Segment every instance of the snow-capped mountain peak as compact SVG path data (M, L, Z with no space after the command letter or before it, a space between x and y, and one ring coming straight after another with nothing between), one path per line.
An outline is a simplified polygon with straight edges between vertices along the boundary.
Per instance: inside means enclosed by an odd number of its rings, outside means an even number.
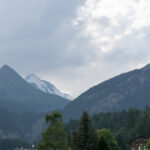
M50 82L42 80L35 75L36 74L30 74L32 75L28 75L25 79L26 81L36 88L46 93L57 95L65 98L71 100L73 99L70 95L66 94L63 93L52 84Z

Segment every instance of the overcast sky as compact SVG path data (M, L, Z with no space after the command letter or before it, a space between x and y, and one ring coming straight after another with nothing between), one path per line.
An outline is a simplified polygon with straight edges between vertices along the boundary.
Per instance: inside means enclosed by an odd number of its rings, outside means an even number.
M2 66L6 64L13 68L23 76L33 73L37 75L41 78L49 81L58 87L61 91L66 92L75 97L92 86L97 84L116 75L145 65L150 62L150 1L148 0L68 0L0 0L0 65Z

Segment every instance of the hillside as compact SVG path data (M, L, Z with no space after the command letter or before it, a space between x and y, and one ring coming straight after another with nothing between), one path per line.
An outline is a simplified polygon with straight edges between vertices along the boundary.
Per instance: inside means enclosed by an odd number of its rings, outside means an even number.
M29 142L34 141L39 137L43 127L44 121L44 114L45 112L49 112L55 109L61 109L70 101L62 97L51 94L48 94L37 89L32 86L19 75L16 71L9 67L9 66L6 65L1 68L0 69L0 137L3 138L20 138L24 140L31 141Z
M17 114L15 113L5 109L6 108L0 107L0 137L5 139L6 138L14 138L21 139L26 141L31 142L35 141L40 135L41 130L42 132L44 121L44 114L40 113L35 113Z
M7 110L15 111L19 113L30 112L44 112L51 111L55 109L61 109L70 101L66 99L52 94L48 94L37 89L32 86L27 82L15 71L11 68L9 66L5 65L0 70L0 106L4 106L2 107L9 109Z
M146 104L150 104L150 65L148 65L143 68L134 70L127 73L122 74L104 82L95 86L91 88L87 91L82 94L78 97L72 102L65 106L63 113L65 117L66 121L67 120L71 118L79 118L83 110L87 110L90 114L93 114L101 112L105 112L118 111L132 107L135 107L140 109L144 108Z

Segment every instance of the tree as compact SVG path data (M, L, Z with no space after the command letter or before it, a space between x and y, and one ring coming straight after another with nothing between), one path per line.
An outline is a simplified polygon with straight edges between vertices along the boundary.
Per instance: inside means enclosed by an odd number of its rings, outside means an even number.
M121 145L121 150L125 150L130 149L129 144L126 143L128 143L130 138L127 136L129 136L126 129L123 127L121 128L117 131L116 131L115 135L117 136L115 136L117 141L119 145L120 147Z
M108 145L110 149L111 150L120 150L120 149L117 142L114 138L113 135L112 135L110 130L104 129L100 129L102 130L98 130L97 133L98 140L97 141L99 142L100 141L102 137L107 140ZM98 145L98 143L96 144ZM103 141L104 143L104 140Z
M105 140L105 136L104 138L103 136L99 138L97 142L96 150L110 150L110 148L106 139Z
M150 139L147 140L146 149L150 150Z
M94 130L92 128L91 121L89 116L87 112L85 111L84 110L82 117L80 119L80 125L78 131L74 132L73 134L73 138L72 142L73 140L72 146L73 144L75 149L73 150L94 150L96 147L96 134ZM78 141L77 139L78 136Z
M72 140L71 149L74 150L78 150L78 145L79 135L78 131L73 131L72 134Z
M67 143L67 138L66 134L64 130L64 124L62 120L62 116L60 112L56 111L55 111L48 115L45 115L45 119L48 125L48 127L42 134L42 139L38 145L38 150L65 150L67 149L68 141Z

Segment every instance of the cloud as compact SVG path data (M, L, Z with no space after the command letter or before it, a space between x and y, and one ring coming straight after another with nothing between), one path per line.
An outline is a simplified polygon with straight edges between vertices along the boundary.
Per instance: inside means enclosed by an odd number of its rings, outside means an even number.
M74 21L74 25L76 26L80 26L81 29L82 27L82 35L89 38L91 43L95 46L99 47L98 51L105 53L117 50L116 47L119 45L121 40L124 41L126 37L132 37L132 43L136 40L143 39L143 38L147 33L144 32L144 28L149 27L150 25L150 20L147 18L150 18L149 10L150 6L150 2L146 0L136 0L132 1L128 0L122 0L121 4L119 0L110 1L112 0L87 0L84 5L78 8L77 17ZM129 46L131 46L130 43Z
M116 74L127 71L134 68L141 66L144 64L149 63L150 57L150 18L149 10L150 8L150 2L146 0L136 0L132 1L128 0L121 0L121 4L119 0L86 0L84 4L77 9L77 18L73 19L73 23L74 27L80 29L80 35L87 39L88 47L91 47L91 52L92 50L96 57L93 59L93 63L89 61L89 64L94 64L93 71L98 74L101 72L103 75L100 76L92 75L95 80L100 82L105 79L111 77ZM101 65L101 68L95 67Z
M150 3L148 0L121 0L121 4L119 0L87 0L83 1L79 0L73 0L69 1L63 0L15 0L11 1L7 0L4 1L0 0L0 65L8 64L24 75L34 73L38 75L42 78L50 81L63 91L68 92L75 96L79 95L82 92L90 87L118 74L143 65L149 62L150 58L150 13L149 15Z
M67 2L63 0L62 1L42 0L44 1L36 0L15 0L10 2L8 0L0 2L1 11L0 20L0 41L1 47L0 53L2 58L7 62L16 66L20 58L26 61L26 65L30 65L34 62L37 66L41 67L48 66L54 68L64 64L70 64L65 60L69 61L70 57L68 46L72 39L74 31L70 29L70 19L74 15L76 6L78 3L78 1ZM78 63L77 61L73 61L70 65L77 65ZM19 65L22 65L21 61ZM47 63L50 65L45 65Z

